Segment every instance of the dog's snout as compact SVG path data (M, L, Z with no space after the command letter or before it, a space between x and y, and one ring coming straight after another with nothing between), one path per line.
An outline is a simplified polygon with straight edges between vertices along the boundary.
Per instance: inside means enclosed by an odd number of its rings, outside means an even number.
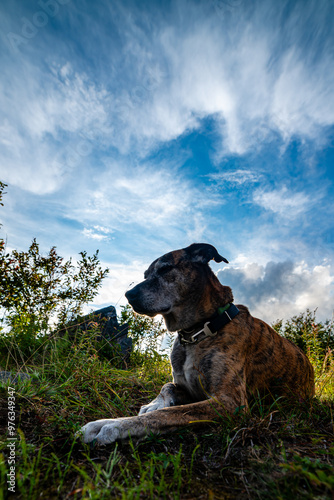
M142 293L142 283L140 283L140 284L127 291L125 294L125 296L129 303L132 307L134 311L140 314L146 314L147 312L147 306L145 303L145 294Z
M143 314L152 317L158 314L162 314L166 311L171 309L171 302L169 298L164 297L158 285L158 280L152 279L146 279L146 280L138 284L134 287L126 292L125 296L132 308L139 314Z
M129 303L131 303L131 300L134 300L136 297L138 293L138 290L137 292L136 287L133 288L129 290L125 293L125 297L126 297Z

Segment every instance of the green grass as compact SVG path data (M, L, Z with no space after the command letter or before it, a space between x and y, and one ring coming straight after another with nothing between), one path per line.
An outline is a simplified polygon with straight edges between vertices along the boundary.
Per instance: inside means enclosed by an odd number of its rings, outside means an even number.
M264 407L261 401L255 401L249 413L239 413L232 418L221 417L216 424L209 424L201 429L185 428L172 434L160 436L152 435L140 443L134 440L102 447L91 447L73 439L74 433L82 424L94 419L135 415L141 406L157 395L162 384L171 379L169 361L157 355L136 355L134 364L127 370L121 369L117 353L112 361L100 358L97 346L86 333L76 343L65 338L41 340L28 352L13 339L3 340L0 362L2 370L25 371L32 374L32 379L19 382L15 391L17 437L16 450L16 495L8 494L7 486L8 458L7 436L8 410L8 384L0 386L1 407L0 412L1 422L0 463L1 483L0 498L33 499L192 499L332 499L334 487L334 414L333 361L330 357L315 366L317 375L317 396L309 403L304 402L291 406L278 401L270 407Z

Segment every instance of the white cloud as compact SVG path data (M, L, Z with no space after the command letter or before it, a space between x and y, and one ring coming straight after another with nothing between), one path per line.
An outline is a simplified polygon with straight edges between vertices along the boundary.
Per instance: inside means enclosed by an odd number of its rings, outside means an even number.
M23 109L20 115L22 125L30 137L42 139L48 133L56 138L62 132L89 134L93 138L94 131L98 133L101 127L105 126L107 119L108 92L97 83L92 81L85 73L74 72L69 61L63 66L49 66L48 85L46 90L41 89L42 82L46 75L38 75L36 80L24 93L24 86L20 87ZM32 77L28 71L28 78Z
M93 231L95 230L92 229L84 228L84 229L82 232L82 233L85 237L99 241L106 240L109 238L104 234L98 233Z
M95 230L105 234L111 234L113 231L109 228L97 225L95 225L94 228Z
M84 228L82 232L83 235L88 238L98 241L106 241L110 240L110 235L114 232L109 228L97 225L93 225L95 226L92 228Z
M249 307L251 314L271 323L278 319L287 319L308 309L313 310L317 309L319 320L331 319L334 309L334 267L330 264L325 262L321 265L310 267L304 262L294 263L290 261L282 262L269 262L265 265L249 264L230 269L226 267L218 272L219 279L224 284L232 287L236 303L241 303Z
M71 35L76 43L70 45L65 31L56 39L47 27L28 43L26 52L4 60L0 85L0 158L2 179L34 194L51 196L35 196L15 190L19 201L10 214L10 239L29 241L37 233L48 246L50 236L70 252L84 245L95 247L97 241L114 260L115 255L109 243L115 236L118 249L124 244L126 254L141 255L170 249L204 239L225 245L230 255L243 251L234 261L235 291L242 294L256 313L271 320L320 305L329 317L333 293L333 270L328 263L313 268L310 262L320 262L332 252L332 247L320 237L306 242L305 230L290 232L297 216L309 215L322 195L284 187L269 190L264 184L266 179L248 168L231 170L214 174L209 177L219 188L225 186L238 197L245 188L254 204L282 219L282 227L266 224L262 215L254 223L253 214L236 219L238 205L233 197L233 215L228 222L229 208L215 190L209 192L196 173L190 180L190 162L186 164L188 181L181 173L186 153L180 153L180 143L156 155L159 144L178 139L201 126L208 115L214 123L210 143L216 138L216 163L229 153L244 154L250 152L250 164L258 150L279 134L286 146L292 138L326 142L326 128L334 123L333 25L330 21L331 3L272 1L219 0L201 2L177 0L151 11L141 4L103 2L103 8L83 11L79 23L76 15L71 16ZM141 262L112 268L112 276L102 290L101 303L116 303L134 278L142 279ZM276 266L276 275L286 277L266 294L260 292L273 282L273 270L265 265L268 260L300 259L310 257L309 268L305 264ZM110 8L112 25L99 22ZM171 151L176 151L175 159L164 161ZM9 193L5 209L10 212ZM74 53L82 43L83 52ZM258 181L264 182L253 192Z
M300 192L292 192L284 186L278 190L266 191L262 189L257 189L253 195L253 201L260 206L269 211L271 211L282 217L289 219L293 219L310 209L315 200L311 201L309 196L307 194Z
M220 172L209 175L209 179L215 182L216 184L221 185L229 183L233 184L240 185L259 182L263 176L250 170L246 169L237 169L235 170L230 170L226 172Z
M271 105L271 118L273 123L280 131L283 137L287 141L293 136L298 136L310 138L318 137L320 129L334 123L334 98L333 94L334 78L334 72L327 69L334 64L329 53L320 58L315 67L311 70L302 56L294 47L293 48L282 57L281 72L275 83L273 91L273 99Z

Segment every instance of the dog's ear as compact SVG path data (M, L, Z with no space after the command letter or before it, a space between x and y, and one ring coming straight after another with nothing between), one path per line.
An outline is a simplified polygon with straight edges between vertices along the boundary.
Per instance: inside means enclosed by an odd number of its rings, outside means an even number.
M218 263L222 261L228 263L228 260L221 256L217 251L215 247L209 244L201 243L195 243L184 249L188 257L192 261L197 262L208 263L211 259Z

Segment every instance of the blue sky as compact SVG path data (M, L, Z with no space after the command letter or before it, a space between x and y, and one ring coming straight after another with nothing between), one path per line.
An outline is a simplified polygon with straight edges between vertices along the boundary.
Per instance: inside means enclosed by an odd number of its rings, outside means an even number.
M238 0L175 1L39 0L4 0L0 6L0 91L0 178L8 184L5 207L1 208L2 236L7 238L7 248L26 249L35 236L44 252L55 244L61 256L75 258L82 249L92 253L98 248L103 265L110 267L110 275L94 305L125 304L124 293L131 283L140 281L148 264L162 253L196 242L211 242L230 262L229 266L212 264L222 283L232 286L236 302L248 305L252 313L270 322L317 307L319 319L331 318L334 306L334 43L334 3L329 0L314 1Z

